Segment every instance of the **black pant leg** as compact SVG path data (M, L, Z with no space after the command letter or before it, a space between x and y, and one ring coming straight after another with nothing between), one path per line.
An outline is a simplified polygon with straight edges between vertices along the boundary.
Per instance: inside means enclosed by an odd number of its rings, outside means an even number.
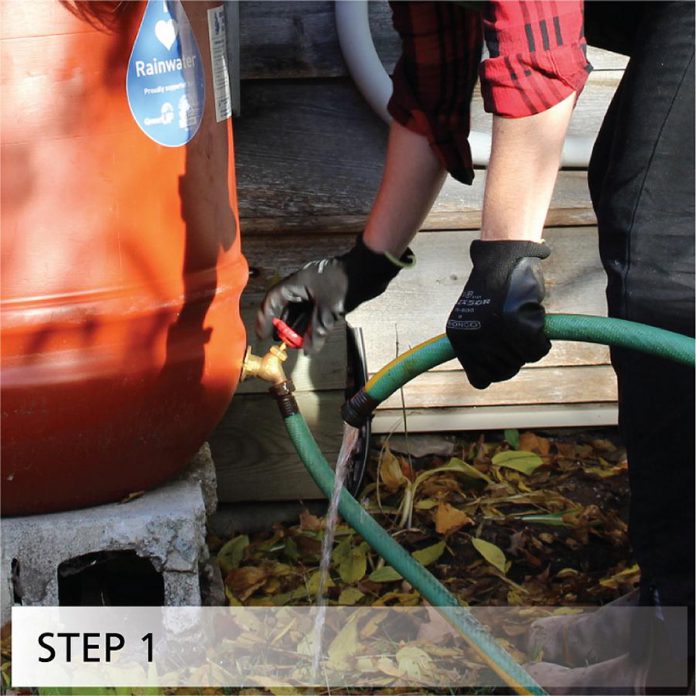
M598 137L590 167L590 189L598 220L601 258L608 276L607 295L610 315L694 335L694 4L689 2L659 3L646 4L629 65ZM620 426L628 451L632 499L630 522L631 541L646 585L657 587L662 604L693 606L694 563L694 370L627 351L613 350L612 361L618 375Z

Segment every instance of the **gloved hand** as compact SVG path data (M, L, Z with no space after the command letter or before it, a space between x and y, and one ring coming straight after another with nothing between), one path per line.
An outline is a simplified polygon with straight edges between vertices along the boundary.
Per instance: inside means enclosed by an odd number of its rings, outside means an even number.
M286 321L294 303L308 304L311 315L303 347L306 354L316 353L322 348L327 335L337 320L364 302L381 294L402 268L412 266L416 259L410 248L398 259L370 250L359 235L352 249L341 256L313 261L279 282L268 291L257 315L256 332L260 339L269 337L273 331L272 320L277 317Z
M539 361L552 347L544 334L544 322L545 312L542 303L545 291L540 261L551 253L545 244L528 241L485 241L475 240L470 249L473 269L462 294L453 309L447 322L446 333L470 382L475 388L484 389L492 382L507 380L516 374L524 363Z

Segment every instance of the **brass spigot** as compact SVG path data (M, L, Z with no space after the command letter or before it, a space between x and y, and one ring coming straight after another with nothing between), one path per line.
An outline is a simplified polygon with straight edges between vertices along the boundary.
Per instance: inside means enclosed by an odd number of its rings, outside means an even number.
M272 346L263 357L253 355L249 346L246 351L243 363L241 377L242 381L253 377L257 377L272 384L268 391L275 398L282 416L286 418L298 413L298 407L293 395L295 388L292 380L288 379L284 373L283 364L287 358L287 347L284 342L277 346Z
M283 368L283 364L287 359L287 351L285 343L282 343L277 346L272 346L262 358L251 353L251 346L247 347L242 367L241 381L254 377L257 377L274 385L282 384L288 381Z

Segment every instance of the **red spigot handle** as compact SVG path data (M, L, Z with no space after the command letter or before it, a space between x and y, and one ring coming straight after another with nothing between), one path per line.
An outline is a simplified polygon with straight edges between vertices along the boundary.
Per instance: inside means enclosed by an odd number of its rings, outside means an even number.
M304 342L304 337L296 332L285 323L285 322L278 318L273 318L272 322L280 340L288 347L297 349L302 347Z

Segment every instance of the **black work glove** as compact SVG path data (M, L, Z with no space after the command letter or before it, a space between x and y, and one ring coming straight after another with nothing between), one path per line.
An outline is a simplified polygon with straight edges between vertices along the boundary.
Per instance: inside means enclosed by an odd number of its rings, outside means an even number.
M462 294L453 309L447 323L446 333L471 384L478 389L484 389L494 382L507 380L515 375L524 363L537 361L549 352L551 346L544 333L545 312L542 303L545 292L540 262L551 253L545 244L526 241L485 241L475 240L470 249L473 269Z
M353 248L343 255L311 262L278 283L267 292L257 316L256 332L260 339L269 337L273 330L272 320L275 316L290 324L288 317L295 314L298 307L311 315L304 340L304 353L309 354L318 352L323 346L327 335L337 320L364 302L380 295L403 267L412 266L415 261L413 253L409 248L399 260L370 250L359 235Z

